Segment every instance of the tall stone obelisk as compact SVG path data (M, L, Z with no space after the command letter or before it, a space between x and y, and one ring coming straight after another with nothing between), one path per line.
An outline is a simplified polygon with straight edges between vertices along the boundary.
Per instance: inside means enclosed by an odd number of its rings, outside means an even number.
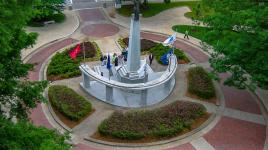
M140 18L139 9L139 0L134 0L134 14L132 14L131 21L130 30L129 43L127 61L127 68L131 76L131 74L133 74L137 73L137 71L140 67L140 30L140 23L139 16Z

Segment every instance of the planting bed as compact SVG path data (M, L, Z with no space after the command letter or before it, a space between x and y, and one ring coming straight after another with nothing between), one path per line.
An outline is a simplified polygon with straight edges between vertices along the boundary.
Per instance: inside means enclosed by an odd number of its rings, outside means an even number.
M99 60L100 56L101 56L101 52L99 48L95 42L86 42L83 44L82 42L81 46L81 50L78 54L76 59L71 59L69 55L69 52L73 50L75 48L73 47L67 49L63 52L59 52L52 58L50 63L47 69L47 79L51 81L75 77L81 75L79 68L80 63L83 61L84 51L85 49L85 55L86 61L94 61Z
M204 100L208 100L215 99L216 95L215 90L212 79L210 78L208 74L203 68L198 66L199 67L194 67L189 69L187 76L188 80L188 91L189 93L198 97Z
M91 103L71 89L65 86L59 85L56 85L49 87L48 94L49 100L53 108L56 109L56 114L62 114L58 117L61 118L63 116L67 118L71 121L77 122L79 121L88 115L89 115L90 112L92 112L92 108Z
M97 133L91 137L96 138L103 140L122 142L144 142L155 141L172 137L188 132L194 128L198 127L201 124L210 116L206 113L206 109L203 105L191 102L179 101L170 104L163 107L152 110L134 111L129 111L124 113L119 111L114 112L109 118L105 120L99 125Z

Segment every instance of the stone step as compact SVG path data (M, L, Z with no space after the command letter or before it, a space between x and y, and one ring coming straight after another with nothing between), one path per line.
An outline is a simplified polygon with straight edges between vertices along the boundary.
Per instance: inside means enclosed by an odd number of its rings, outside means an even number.
M94 66L94 71L100 75L101 75L101 71L100 66Z

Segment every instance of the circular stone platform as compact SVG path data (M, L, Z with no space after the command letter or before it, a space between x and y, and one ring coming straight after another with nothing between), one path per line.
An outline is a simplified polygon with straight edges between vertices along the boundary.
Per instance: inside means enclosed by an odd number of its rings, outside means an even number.
M111 24L91 24L93 25L88 25L82 28L81 31L84 34L88 36L99 37L104 37L111 36L119 32L120 29L116 26Z

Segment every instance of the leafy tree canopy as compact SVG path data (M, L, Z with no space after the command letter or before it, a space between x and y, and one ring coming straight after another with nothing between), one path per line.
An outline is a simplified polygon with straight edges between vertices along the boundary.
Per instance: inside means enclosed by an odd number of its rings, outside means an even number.
M34 5L34 19L40 19L40 20L44 18L52 16L55 12L58 13L60 13L61 12L60 5L64 3L64 0L36 0L35 4Z
M32 65L23 63L20 56L21 50L30 46L35 43L37 34L33 33L26 33L24 29L25 24L32 16L33 12L32 7L35 2L34 0L2 0L0 3L0 56L0 106L0 149L8 150L27 149L31 150L40 149L68 149L71 147L64 143L66 136L61 136L55 131L40 127L35 127L29 123L26 122L27 118L27 111L31 108L35 108L38 100L44 100L42 93L43 89L47 86L47 81L37 82L32 82L24 80L27 75L29 70L33 67ZM19 121L16 125L6 118L15 116ZM2 108L7 108L11 111L3 111Z
M38 150L36 149L43 150L69 150L71 146L65 143L65 139L68 138L67 135L63 136L59 135L55 130L49 130L43 127L36 127L29 123L22 121L16 124L13 123L7 120L0 117L0 149L7 150Z
M262 88L268 89L268 16L268 3L257 0L203 0L203 5L209 7L214 10L214 13L204 18L203 22L212 28L205 36L205 41L211 41L216 39L220 39L213 46L215 53L213 53L210 62L215 72L221 73L222 72L228 72L232 75L224 82L228 85L235 86L239 88L254 87L253 85L257 85Z
M27 0L10 0L6 1L0 1L0 42L0 104L4 106L10 107L12 115L20 119L27 119L27 109L35 107L38 100L45 100L41 94L47 83L45 81L41 82L37 82L23 81L22 78L27 76L28 72L32 67L32 65L23 63L20 56L21 50L30 46L35 43L37 35L36 33L25 33L24 27L26 23L32 16L32 6L35 1Z

